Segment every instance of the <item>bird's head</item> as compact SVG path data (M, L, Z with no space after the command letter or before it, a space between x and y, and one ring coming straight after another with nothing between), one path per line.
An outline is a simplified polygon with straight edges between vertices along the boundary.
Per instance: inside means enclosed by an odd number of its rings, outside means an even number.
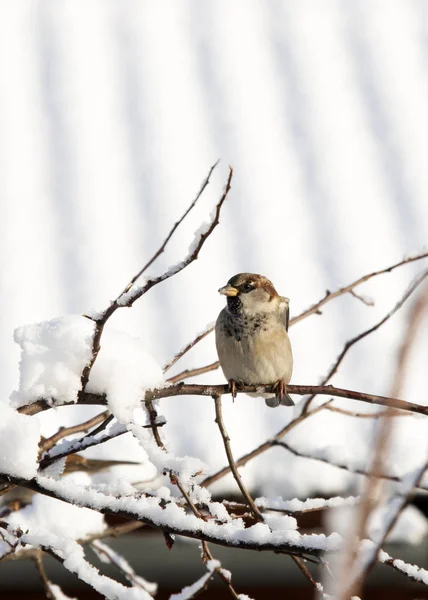
M249 273L241 273L232 277L225 286L217 290L222 294L226 296L229 310L234 313L242 311L248 313L265 313L277 310L280 304L280 297L276 291L271 281L262 275Z

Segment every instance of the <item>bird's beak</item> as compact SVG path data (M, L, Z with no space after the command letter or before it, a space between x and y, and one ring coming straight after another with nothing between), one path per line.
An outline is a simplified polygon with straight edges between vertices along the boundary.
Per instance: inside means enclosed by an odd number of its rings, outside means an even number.
M230 296L232 297L237 296L239 292L238 291L237 289L229 284L223 287L218 290L220 294L222 294L226 296Z

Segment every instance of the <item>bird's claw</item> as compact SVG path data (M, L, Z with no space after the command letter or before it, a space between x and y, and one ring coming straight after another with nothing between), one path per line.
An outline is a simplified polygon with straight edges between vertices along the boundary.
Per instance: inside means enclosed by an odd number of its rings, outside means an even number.
M243 382L239 380L230 379L228 380L229 388L229 392L231 393L233 400L236 398L237 394L238 387L241 387L243 384Z
M279 401L280 404L282 404L283 399L285 391L285 385L283 380L279 380L274 384L275 396Z
M229 386L229 390L231 394L233 399L235 399L237 394L236 383L236 382L234 379L230 379L228 382Z

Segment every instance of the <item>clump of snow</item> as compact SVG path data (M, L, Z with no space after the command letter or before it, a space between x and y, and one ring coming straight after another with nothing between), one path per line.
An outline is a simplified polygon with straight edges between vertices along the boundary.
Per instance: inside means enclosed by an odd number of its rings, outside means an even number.
M40 427L38 419L30 416L20 414L6 404L2 404L1 409L0 432L0 472L9 474L17 477L32 478L36 473L38 466L38 446L40 438Z
M343 506L353 506L359 501L359 497L350 496L346 498L339 497L335 497L327 499L321 498L309 498L303 501L298 499L284 500L280 497L271 498L259 497L255 499L255 503L258 507L269 510L278 510L290 512L297 512L315 510L323 508L329 508Z
M132 423L128 428L133 434L147 453L149 460L157 469L161 473L164 471L171 472L177 475L180 481L180 484L184 486L186 490L190 489L193 484L193 478L198 475L202 475L206 470L206 465L198 458L189 456L181 457L175 456L173 453L158 447L150 431ZM204 498L207 502L210 496L201 490L201 499Z
M101 533L106 527L103 515L87 508L83 508L40 494L35 494L31 504L17 511L12 512L6 519L10 524L25 530L36 532L48 531L56 536L74 539L81 539L93 534ZM82 473L76 473L66 479L81 483L90 483L89 475Z
M15 330L14 338L21 348L20 372L19 389L12 393L11 399L16 407L32 403L41 398L48 399L53 398L56 404L75 402L81 386L81 373L91 356L92 339L95 323L89 319L82 316L70 315L35 324L25 325Z
M276 515L270 514L268 515L264 515L264 520L269 526L272 531L278 531L297 530L297 520L293 517L286 515Z
M20 406L34 402L41 398L52 399L56 405L75 402L81 387L81 373L91 358L92 341L95 323L91 320L82 316L72 315L21 327L15 331L15 340L21 347L20 376L19 389L12 394L11 398L14 406ZM92 369L87 389L91 393L106 394L110 410L120 422L128 423L132 418L134 409L139 407L144 394L144 390L162 384L164 380L161 368L145 349L141 340L113 330L107 326L104 331L101 340L101 349Z
M108 328L104 331L101 341L101 350L92 370L88 386L88 391L98 393L106 393L109 409L119 422L128 423L133 419L134 410L139 408L144 395L144 390L155 387L162 384L164 380L162 369L148 353L140 340L124 333L115 331Z

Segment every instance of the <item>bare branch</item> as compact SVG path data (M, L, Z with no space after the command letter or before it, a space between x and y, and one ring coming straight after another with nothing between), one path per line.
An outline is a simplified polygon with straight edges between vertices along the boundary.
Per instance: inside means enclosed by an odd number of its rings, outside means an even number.
M428 275L428 270L425 270L415 278L403 295L393 308L379 321L373 326L353 338L346 343L342 351L331 368L326 376L322 380L321 385L325 385L333 376L337 372L340 365L351 347L366 337L374 332L382 326L398 311L421 284L425 280ZM303 410L307 411L309 406L315 397L315 393L306 400Z
M314 305L304 311L299 315L291 319L290 320L290 326L298 322L312 314L317 313L321 307L331 300L352 291L356 287L365 282L377 276L387 273L389 273L402 266L424 259L428 257L428 252L424 252L412 257L407 258L388 267L363 276L344 287L340 288L334 292L327 291L324 297Z
M371 307L375 305L375 304L374 300L370 298L370 299L361 295L357 294L354 290L351 290L349 293L355 298L357 299L364 304Z
M40 452L44 452L50 449L57 444L57 442L67 436L82 432L86 432L93 427L104 421L109 416L109 411L105 411L97 415L82 423L68 427L61 427L58 432L42 441L39 446Z
M239 458L235 463L237 467L243 466L248 462L274 446L275 440L279 440L300 423L321 410L328 405L332 401L330 401L325 404L317 407L313 410L307 413L300 415L290 422L284 427L271 439L261 444L255 449ZM229 466L225 467L203 480L200 485L206 488L231 472L230 464Z
M168 379L168 383L177 383L186 379L200 375L212 371L217 370L220 365L219 360L212 363L199 368L187 369Z
M221 396L219 395L213 395L215 406L216 422L219 428L223 441L230 469L240 490L250 507L256 519L263 522L264 520L263 516L255 504L254 501L246 488L243 482L232 454L229 437L225 427L222 413Z
M55 600L55 596L52 592L49 580L47 576L43 565L42 556L42 551L37 549L35 555L33 559L38 571L42 581L45 591L46 597L50 600Z
M298 395L307 395L312 394L346 398L376 405L398 409L424 415L428 415L428 407L419 405L415 403L395 398L361 392L329 385L294 385L287 385L286 393ZM199 396L225 395L230 393L228 384L211 385L207 384L191 384L179 383L177 384L146 391L145 402L182 395ZM104 394L84 393L77 403L83 405L107 405L107 400ZM32 414L52 408L52 403L46 400L40 400L32 404L18 409L21 414ZM237 393L275 393L274 385L259 385L240 386ZM76 403L67 403L59 406L68 406Z
M392 417L406 417L411 416L416 417L410 412L396 411L392 412L388 409L380 412L368 413L363 413L350 411L334 405L328 405L330 406L325 406L326 410L340 414L356 418L379 419L385 417L389 418Z
M179 360L190 350L203 339L214 330L215 326L216 325L210 324L205 328L205 330L200 333L180 351L164 366L163 371L165 373Z

